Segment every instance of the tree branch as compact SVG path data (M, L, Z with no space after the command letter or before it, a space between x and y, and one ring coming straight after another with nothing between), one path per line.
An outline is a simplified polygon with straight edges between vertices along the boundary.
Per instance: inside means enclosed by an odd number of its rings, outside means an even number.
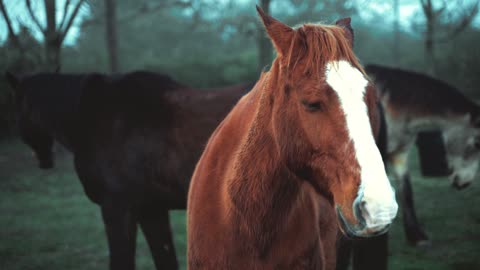
M58 28L61 29L63 28L66 20L69 6L70 6L71 0L66 0L64 6L64 11L60 24Z
M432 12L434 13L436 17L438 17L445 11L447 6L445 2L444 5L438 9Z
M6 9L4 5L3 0L0 0L0 10L4 18L7 25L8 30L8 34L9 36L12 40L15 46L21 50L23 50L23 47L20 42L17 36L14 32L10 18Z
M171 3L166 3L164 2L153 7L143 7L121 18L117 19L117 23L121 23L130 22L131 20L136 18L140 16L140 15L144 15L156 12L164 8L176 6L185 8L187 7L191 7L192 5L191 1L183 1L179 0ZM90 20L88 21L84 21L82 25L84 27L86 27L98 24L102 24L104 22L101 20Z
M443 42L447 42L459 35L462 32L469 26L479 11L479 1L477 1L470 10L470 12L464 16L457 26L453 28L453 29L449 34L442 38L437 39L436 42L443 43Z
M45 30L40 23L38 19L34 14L31 6L31 2L30 0L26 0L26 3L27 9L32 20L37 26L41 32L45 34Z
M78 13L81 6L84 2L84 0L79 0L72 13L66 25L63 30L61 29L59 29L61 37L60 38L62 43L64 39L72 25Z
M425 10L427 7L427 3L429 3L424 1L426 0L420 0L420 3L423 9Z

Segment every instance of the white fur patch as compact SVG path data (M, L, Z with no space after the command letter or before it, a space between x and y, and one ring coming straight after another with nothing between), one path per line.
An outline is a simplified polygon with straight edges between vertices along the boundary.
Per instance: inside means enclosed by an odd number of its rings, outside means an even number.
M448 160L450 165L453 169L453 174L449 177L451 182L461 186L472 183L474 180L479 166L478 159L467 159L461 156L449 156Z
M470 116L468 113L467 115L458 117L451 118L448 124L443 127L443 138L445 143L448 163L453 170L453 172L449 177L451 182L460 186L471 183L475 180L479 165L480 155L480 150L475 146L475 142L480 136L480 132L478 128L472 127Z
M368 109L364 99L368 82L362 73L348 62L343 60L330 62L326 66L326 81L337 94L346 119L347 130L353 143L357 160L360 166L361 174L361 183L358 195L367 211L364 216L368 228L389 224L396 215L398 208L395 198L395 194L386 174L383 162L379 151L375 143L368 114Z

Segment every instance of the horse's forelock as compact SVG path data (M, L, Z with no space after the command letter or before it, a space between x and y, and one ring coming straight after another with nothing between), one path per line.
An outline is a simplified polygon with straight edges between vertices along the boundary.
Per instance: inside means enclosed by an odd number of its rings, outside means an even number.
M351 47L351 43L345 33L342 27L329 25L315 24L304 24L296 29L288 55L286 55L286 67L291 70L297 68L300 63L303 65L301 72L320 72L328 62L339 60L345 60L349 62L364 74L365 73Z

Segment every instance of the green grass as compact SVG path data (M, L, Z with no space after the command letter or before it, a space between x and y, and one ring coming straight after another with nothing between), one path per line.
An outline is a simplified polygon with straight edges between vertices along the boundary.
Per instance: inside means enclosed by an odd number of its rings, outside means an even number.
M99 209L87 199L73 170L71 156L60 153L55 170L45 171L39 170L27 147L15 141L0 144L0 270L31 269L108 269L108 251ZM462 191L453 190L445 178L420 178L418 170L414 170L412 176L418 215L432 239L432 246L428 248L415 248L407 245L402 229L400 216L393 225L391 232L389 269L415 270L420 269L453 270L480 269L480 183L474 183L472 187ZM185 254L186 246L185 211L173 211L171 215L175 236L175 242L180 265L184 270L186 265ZM140 234L137 250L137 269L154 269L150 254L142 235ZM416 160L412 160L411 166L417 169Z

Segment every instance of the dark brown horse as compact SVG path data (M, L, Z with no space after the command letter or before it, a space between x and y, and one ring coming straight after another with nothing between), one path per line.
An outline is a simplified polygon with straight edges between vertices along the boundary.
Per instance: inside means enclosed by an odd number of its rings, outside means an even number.
M349 19L339 20L335 26L309 24L293 29L265 14L257 8L266 30L278 53L270 71L262 75L252 91L241 99L212 135L193 175L188 198L188 268L192 269L335 269L335 247L338 225L349 235L365 237L383 233L396 215L397 207L393 190L388 180L374 137L378 130L375 90L367 79L352 50L353 36Z
M199 90L182 85L164 75L147 72L135 72L112 77L97 74L81 75L70 75L47 73L18 77L8 74L8 79L15 90L18 124L23 141L31 147L38 158L40 167L53 168L53 144L55 140L73 152L76 171L88 197L100 206L109 242L111 269L134 269L134 261L137 224L141 227L151 250L157 269L178 269L169 222L168 209L185 209L189 181L195 165L210 134L239 98L251 88L253 84L242 84L221 89Z
M480 158L480 106L468 99L457 89L440 80L422 74L400 69L376 65L368 65L365 70L374 80L380 95L379 101L384 106L388 140L387 153L394 177L398 182L403 213L404 228L408 241L413 245L424 245L429 243L429 239L416 217L413 194L408 165L408 159L410 151L419 133L438 131L442 132L445 145L445 150L450 172L449 178L454 188L463 189L473 182L477 171Z

